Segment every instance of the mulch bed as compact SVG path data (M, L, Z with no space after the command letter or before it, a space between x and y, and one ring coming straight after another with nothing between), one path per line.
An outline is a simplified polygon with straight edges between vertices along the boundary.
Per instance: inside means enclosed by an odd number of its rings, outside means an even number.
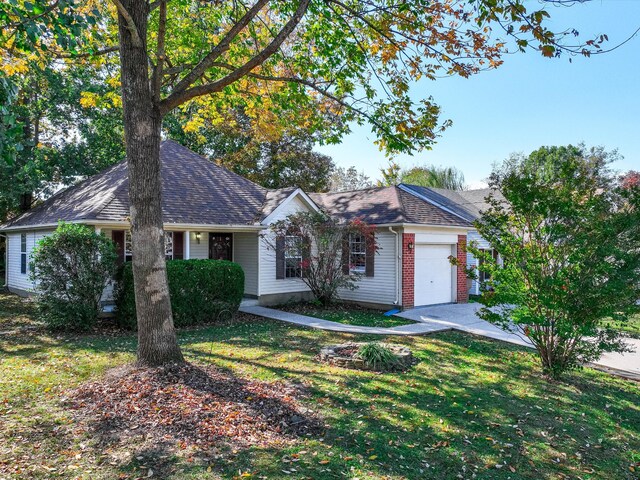
M293 440L297 437L317 434L322 431L322 423L304 404L308 397L301 387L281 382L265 382L241 379L211 366L201 367L189 363L155 368L122 367L111 372L100 380L84 384L68 394L68 404L79 422L96 432L104 443L131 443L132 437L141 437L186 449L205 450L222 447L241 448L252 446L268 446Z

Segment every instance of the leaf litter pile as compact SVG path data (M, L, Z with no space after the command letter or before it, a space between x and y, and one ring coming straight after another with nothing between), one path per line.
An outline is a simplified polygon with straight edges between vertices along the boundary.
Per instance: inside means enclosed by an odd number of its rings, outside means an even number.
M297 437L319 434L322 430L322 424L304 404L308 397L301 387L282 382L273 383L242 379L211 366L201 367L189 363L155 368L141 368L127 367L113 371L100 380L84 384L69 395L69 405L78 420L95 431L105 443L129 443L135 437L144 437L148 441L176 445L183 449L203 451L223 447L236 448L273 446L291 441Z

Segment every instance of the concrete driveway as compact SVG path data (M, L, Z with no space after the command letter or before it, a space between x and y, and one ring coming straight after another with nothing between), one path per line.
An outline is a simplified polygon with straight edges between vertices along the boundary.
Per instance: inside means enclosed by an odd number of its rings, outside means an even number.
M503 330L477 317L476 312L481 308L481 304L473 303L466 304L448 304L419 307L396 314L396 316L409 319L435 327L449 328L533 348L531 344L526 338ZM629 353L621 354L607 353L594 365L599 368L631 378L640 380L640 340L634 339L625 340L636 351Z

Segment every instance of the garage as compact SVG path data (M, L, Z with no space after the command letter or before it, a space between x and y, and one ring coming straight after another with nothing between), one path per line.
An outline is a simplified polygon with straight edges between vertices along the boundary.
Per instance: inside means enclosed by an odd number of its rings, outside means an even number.
M453 268L448 257L452 255L452 245L448 244L417 244L415 248L414 281L414 305L417 306L447 303L454 301L453 276Z

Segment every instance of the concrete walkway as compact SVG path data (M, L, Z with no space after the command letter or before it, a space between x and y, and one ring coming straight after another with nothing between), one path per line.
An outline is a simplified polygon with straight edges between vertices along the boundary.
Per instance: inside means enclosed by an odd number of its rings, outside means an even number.
M507 332L498 327L479 318L476 314L481 305L474 303L467 304L447 304L423 307L419 307L395 314L396 316L412 320L424 324L435 325L491 338L528 347L532 347L531 343L526 337Z
M531 343L525 338L503 330L477 317L476 313L481 305L472 303L470 304L453 304L419 307L396 314L396 316L417 322L412 324L388 328L350 325L254 305L241 305L240 311L246 313L312 328L345 333L358 334L391 335L420 335L452 330L456 330L532 348ZM628 344L636 351L630 353L620 354L609 353L602 356L600 360L592 366L624 377L640 381L640 340L634 339L627 339Z
M245 306L241 305L239 311L246 313L308 327L331 331L356 334L400 335L418 335L437 332L451 329L451 327L443 327L426 323L416 323L400 326L390 328L349 325L317 318L260 306Z
M454 329L466 332L533 348L528 339L515 334L506 332L492 324L477 317L476 312L481 308L481 304L473 303L467 304L451 304L431 306L416 308L397 314L397 316L432 325L449 326ZM607 353L591 366L635 380L640 380L640 340L628 338L626 342L635 351L626 353Z

